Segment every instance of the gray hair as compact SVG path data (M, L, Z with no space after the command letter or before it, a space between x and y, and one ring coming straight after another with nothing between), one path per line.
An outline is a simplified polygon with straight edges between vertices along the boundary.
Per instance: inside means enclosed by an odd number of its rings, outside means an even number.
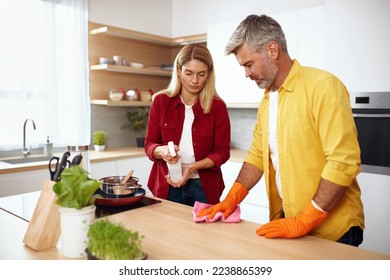
M240 23L230 38L228 43L225 48L225 55L235 54L240 47L246 42L249 49L260 52L264 49L265 45L272 41L276 41L283 51L287 53L287 44L286 40L285 35L279 23L272 18L268 16L264 15L250 15Z

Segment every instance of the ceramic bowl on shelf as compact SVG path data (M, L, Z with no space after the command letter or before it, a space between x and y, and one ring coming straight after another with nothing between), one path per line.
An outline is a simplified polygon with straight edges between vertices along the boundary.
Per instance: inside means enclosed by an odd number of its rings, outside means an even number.
M126 92L126 99L128 100L135 101L139 101L140 99L140 95L137 89L131 89Z
M143 64L139 63L131 62L130 65L131 67L138 68L142 68L145 66Z
M114 101L118 101L122 100L123 96L123 92L119 89L112 89L109 94L109 98Z
M114 60L112 58L101 57L99 58L99 62L100 64L104 64L113 65L114 64Z

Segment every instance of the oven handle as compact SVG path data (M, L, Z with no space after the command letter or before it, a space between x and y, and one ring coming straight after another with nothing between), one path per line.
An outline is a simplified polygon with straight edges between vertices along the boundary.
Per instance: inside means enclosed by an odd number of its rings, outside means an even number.
M390 114L353 114L353 117L358 117L373 118L389 118L390 116Z

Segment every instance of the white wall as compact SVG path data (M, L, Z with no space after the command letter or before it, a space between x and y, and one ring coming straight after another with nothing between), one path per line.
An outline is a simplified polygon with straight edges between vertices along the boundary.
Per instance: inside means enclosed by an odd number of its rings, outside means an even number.
M239 0L199 0L195 1L191 0L98 0L90 0L89 11L90 21L139 31L164 36L176 38L176 37L207 33L208 25L226 22L238 21L250 14L271 13L277 13L325 5L326 0Z
M111 0L90 0L89 7L89 21L138 31L162 36L171 37L172 33L172 0Z
M389 50L390 42L390 31L389 33L390 19L388 13L390 10L390 1L386 0L374 0L370 1L360 0L328 0L325 9L327 21L325 27L324 45L326 50L324 59L326 69L340 77L344 82L350 91L390 91L390 83L388 67L390 63L390 54Z
M333 73L341 79L350 92L369 91L390 91L390 83L388 67L390 60L390 53L387 48L390 44L390 32L383 31L390 25L390 18L387 13L390 9L390 1L384 0L367 1L363 0L328 0L324 6L281 13L271 14L281 25L286 35L288 48L291 57L297 59L303 65L321 68ZM239 67L234 55L224 56L224 48L239 21L233 22L216 24L208 26L208 46L213 56L217 75L216 83L219 94L229 103L258 103L264 91L258 89L254 82L246 78L243 67Z
M209 26L240 21L250 14L259 14L264 13L280 17L284 14L294 14L298 15L294 21L287 22L283 27L289 40L288 45L291 56L299 59L302 64L323 68L337 75L346 85L350 91L390 91L387 66L390 62L390 53L388 49L390 42L390 34L387 29L390 24L390 17L386 14L390 9L390 0L274 0L197 0L146 0L142 1L132 0L90 0L89 16L91 21L168 37L178 37L203 33L207 33Z

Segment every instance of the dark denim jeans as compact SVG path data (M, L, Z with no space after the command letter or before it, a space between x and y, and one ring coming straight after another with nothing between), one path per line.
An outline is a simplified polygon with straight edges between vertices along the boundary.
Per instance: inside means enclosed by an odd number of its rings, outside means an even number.
M196 200L197 201L207 203L207 200L205 195L203 189L200 179L189 179L185 185L179 188L175 188L169 185L169 189L168 200L179 203L184 204L191 206L194 206Z
M360 227L356 226L355 227L351 227L337 242L345 244L350 245L357 247L363 242L363 231Z

